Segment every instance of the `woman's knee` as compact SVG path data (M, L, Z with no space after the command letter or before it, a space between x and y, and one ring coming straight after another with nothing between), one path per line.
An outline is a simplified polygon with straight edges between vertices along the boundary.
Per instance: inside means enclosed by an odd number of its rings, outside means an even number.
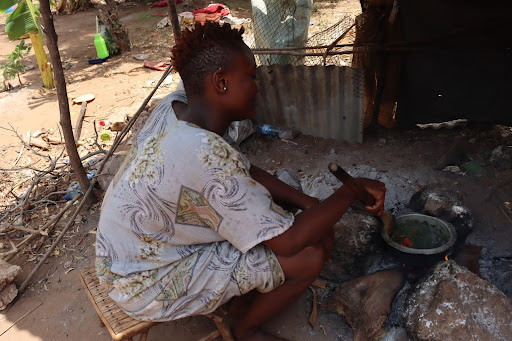
M301 251L293 256L280 259L280 262L287 279L316 279L328 259L328 252L324 246L319 243L305 248Z

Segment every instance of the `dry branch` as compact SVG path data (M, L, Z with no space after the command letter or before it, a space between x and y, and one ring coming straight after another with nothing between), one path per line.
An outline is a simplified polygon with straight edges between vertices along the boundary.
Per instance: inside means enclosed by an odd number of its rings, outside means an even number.
M106 163L111 156L130 130L152 97L166 77L170 74L172 66L170 65L165 71L153 90L148 96L137 111L114 141L113 145L99 166L97 170L96 176L94 176L83 198L86 198L90 195L99 175L103 169ZM85 205L87 200L82 199L74 213L55 241L22 284L19 289L20 295L24 291L29 284L32 278L39 270L47 259L52 253L60 242L70 227L74 225L77 216ZM70 202L76 203L81 196L78 196Z

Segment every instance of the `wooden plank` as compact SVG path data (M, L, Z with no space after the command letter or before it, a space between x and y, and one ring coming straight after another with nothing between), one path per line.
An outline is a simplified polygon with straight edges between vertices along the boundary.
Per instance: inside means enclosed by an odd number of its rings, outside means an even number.
M151 322L135 320L129 316L111 299L103 288L99 285L99 281L96 275L94 267L90 267L79 271L78 275L88 297L100 318L109 331L111 337L115 340L129 339L129 338L147 330L158 322Z

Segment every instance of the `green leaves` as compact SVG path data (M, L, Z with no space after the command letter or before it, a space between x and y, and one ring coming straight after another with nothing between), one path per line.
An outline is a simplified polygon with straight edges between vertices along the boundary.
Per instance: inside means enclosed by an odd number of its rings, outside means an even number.
M2 66L1 70L4 74L6 80L14 79L16 75L20 73L25 71L25 67L22 62L23 57L31 51L31 47L26 45L23 39L17 46L16 44L15 50L6 57L7 61Z
M0 12L4 12L11 7L17 3L19 2L16 0L0 0Z
M35 33L39 31L41 35L43 33L39 24L39 19L40 13L38 9L32 4L31 0L22 0L18 5L16 9L12 14L8 16L5 22L5 30L10 40L15 40L27 33ZM0 0L2 4L9 1L14 1L12 0Z

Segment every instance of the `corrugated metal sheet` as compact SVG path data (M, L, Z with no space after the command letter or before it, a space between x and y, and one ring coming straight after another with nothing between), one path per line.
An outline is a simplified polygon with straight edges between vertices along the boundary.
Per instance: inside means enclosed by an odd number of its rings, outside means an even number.
M353 142L362 142L363 100L361 93L362 85L359 71L349 67L273 65L271 66L261 66L257 68L257 77L260 89L255 119L257 123L268 123L297 130L304 134Z

